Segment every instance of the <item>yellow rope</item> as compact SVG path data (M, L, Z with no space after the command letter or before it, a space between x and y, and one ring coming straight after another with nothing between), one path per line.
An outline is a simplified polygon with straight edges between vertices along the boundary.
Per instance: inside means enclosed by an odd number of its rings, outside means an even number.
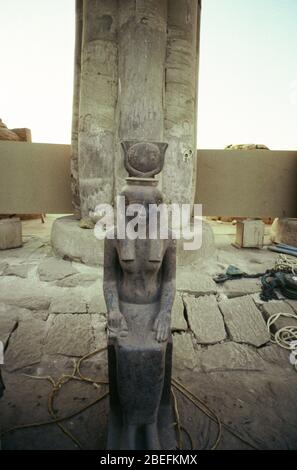
M83 447L77 438L61 423L78 415L95 405L108 396L109 392L107 391L97 398L79 410L71 414L64 417L58 417L54 411L54 402L55 398L65 384L72 380L77 380L96 385L108 385L108 381L97 380L84 376L81 372L80 368L84 360L108 349L105 347L96 350L82 357L75 362L74 369L72 374L64 374L56 381L50 376L35 376L23 374L35 380L47 380L53 386L48 398L48 410L52 419L43 421L19 425L15 426L0 433L0 438L14 431L24 429L52 424L56 424L81 450ZM172 377L172 385L196 407L199 409L213 421L217 423L218 428L215 441L211 448L213 450L217 448L220 442L222 434L222 427L224 427L232 434L251 448L258 449L240 436L228 426L220 420L219 416L203 401L180 382L176 379ZM184 427L180 425L180 420L176 397L172 389L173 400L176 422L178 433L178 446L182 450L182 431L186 434L190 442L191 449L194 449L193 439L190 433Z
M66 435L75 443L75 445L82 449L83 447L77 438L61 423L64 421L76 416L100 401L108 395L108 392L107 392L77 412L63 418L58 417L54 410L54 402L55 398L65 384L72 380L82 381L88 383L96 385L108 385L108 382L104 381L99 381L82 375L80 368L83 361L92 356L106 350L106 346L105 348L100 348L82 357L75 362L72 374L64 374L56 381L50 376L35 376L24 374L23 375L36 380L48 380L52 386L52 389L48 397L48 403L47 405L49 414L52 419L48 421L27 424L16 426L5 431L0 434L0 438L10 432L21 429L40 426L48 424L56 424L62 431Z
M258 448L246 440L233 430L232 428L222 421L220 419L213 410L208 407L198 396L193 393L176 379L172 378L172 384L198 408L212 420L218 423L219 420L219 428L217 437L212 449L216 448L221 437L221 427L223 427L230 433L235 437L248 446L258 451Z

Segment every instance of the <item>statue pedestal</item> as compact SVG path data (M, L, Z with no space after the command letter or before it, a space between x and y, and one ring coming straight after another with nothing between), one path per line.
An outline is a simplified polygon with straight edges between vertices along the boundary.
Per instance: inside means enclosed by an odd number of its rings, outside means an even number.
M82 229L79 225L79 221L73 216L65 216L55 220L52 227L51 238L51 243L55 253L64 259L80 262L87 265L94 266L103 266L104 254L104 241L96 238L92 229Z
M55 253L65 259L81 262L87 265L94 266L103 266L104 254L104 241L99 240L95 237L93 229L84 229L80 228L78 220L73 216L66 216L55 220L53 224L51 236L51 242ZM202 236L202 245L200 249L196 251L188 251L183 249L183 240L177 240L177 266L183 266L199 264L200 261L209 257L215 252L215 246L214 235L211 227L208 222L203 221Z

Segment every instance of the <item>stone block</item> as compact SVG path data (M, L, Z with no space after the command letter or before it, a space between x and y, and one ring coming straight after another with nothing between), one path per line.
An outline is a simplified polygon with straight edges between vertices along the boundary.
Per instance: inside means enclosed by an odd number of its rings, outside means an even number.
M45 334L46 322L32 318L29 320L21 321L15 331L11 336L8 348L5 354L4 361L4 366L6 370L11 371L17 370L39 362L42 356L43 342Z
M193 370L198 364L197 357L197 353L194 348L191 335L190 333L177 333L173 335L173 366L177 369L183 370L188 369Z
M90 302L88 302L88 312L91 313L106 313L107 310L103 294L104 293L99 291L98 293L91 298Z
M22 227L21 222L19 218L10 218L8 219L4 219L0 220L0 250L15 248L22 246Z
M4 348L5 348L8 340L17 323L17 321L13 318L6 318L0 317L0 340L2 343Z
M180 294L176 293L171 315L171 330L174 331L184 331L188 329L188 326L186 321L184 317L184 305L183 300Z
M176 282L177 290L196 295L206 295L215 294L217 291L217 286L210 276L198 274L196 269L189 268L180 268L177 272L177 277Z
M262 287L260 279L248 279L242 278L244 279L236 279L225 282L222 287L223 293L227 295L228 298L231 298L243 296L260 292Z
M91 345L94 339L91 316L88 314L84 315L74 314L66 314L64 315L50 315L48 322L48 332L45 341L44 351L48 354L61 354L69 356L74 356L78 357L83 356L91 352Z
M283 316L280 316L278 320L272 325L271 330L274 333L281 328L288 326L293 326L297 327L297 317L293 309L289 303L281 300L272 300L265 303L262 307L264 315L266 322L272 315L280 313L292 314L296 316L295 318Z
M243 296L245 297L234 298L218 303L220 309L223 314L226 327L230 337L234 341L240 343L247 343L258 347L268 342L270 338L266 325L261 313L250 296Z
M50 305L50 312L57 314L61 313L62 314L73 314L78 313L87 314L87 302L82 296L77 293L67 292L67 294L58 296L57 298L53 299Z
M45 289L33 280L31 281L19 278L15 279L10 277L0 277L0 302L22 308L36 310L47 310L50 304L51 296L55 296L53 288Z
M38 272L40 280L49 282L63 279L67 277L77 273L77 270L73 267L71 263L60 259L51 257L44 260L39 264L38 268Z
M32 265L24 264L16 264L14 265L10 265L5 269L4 274L4 275L9 276L14 276L23 278L27 278L28 273L29 269Z
M93 273L79 273L68 276L62 279L57 282L57 285L61 287L76 287L78 286L83 287L87 287L99 280L99 274Z
M231 370L232 371L261 371L265 369L265 362L259 355L256 350L249 346L232 342L228 342L214 345L200 351L199 356L202 369L206 372L225 371Z
M203 296L196 298L193 296L186 296L184 297L189 325L199 344L213 344L222 341L226 338L226 333L223 318L218 306L215 296L211 295L212 296Z

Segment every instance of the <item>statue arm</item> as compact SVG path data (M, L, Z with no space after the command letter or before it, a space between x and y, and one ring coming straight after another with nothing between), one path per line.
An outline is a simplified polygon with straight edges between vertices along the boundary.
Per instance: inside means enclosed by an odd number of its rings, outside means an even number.
M103 285L104 295L108 313L112 311L116 311L119 310L119 300L117 286L117 272L116 274L117 256L116 249L114 245L114 241L107 238L105 239L104 256L104 281Z
M176 241L171 239L169 242L167 249L164 256L162 270L163 277L162 281L160 305L160 310L154 324L154 329L156 332L156 339L159 341L166 341L169 335L171 316L171 312L175 296L175 288L176 266Z
M104 257L104 280L103 287L105 300L107 308L108 318L108 327L111 332L117 329L127 330L127 326L123 316L120 311L118 289L117 283L118 263L118 257L116 248L114 240L106 238L105 240Z

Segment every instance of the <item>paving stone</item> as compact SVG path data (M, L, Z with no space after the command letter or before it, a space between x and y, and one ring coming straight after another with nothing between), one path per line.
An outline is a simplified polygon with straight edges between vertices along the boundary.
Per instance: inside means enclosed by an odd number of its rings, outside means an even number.
M265 369L265 363L261 357L258 354L256 350L249 346L232 342L225 342L225 343L213 345L202 349L199 353L199 357L202 369L206 372L225 371L231 370L234 371L247 371L251 370L256 371L261 371Z
M295 313L297 313L297 300L287 299L284 301L287 303L291 306Z
M223 318L218 306L215 296L211 295L212 296L203 296L196 298L193 296L185 296L184 299L186 307L189 324L192 331L200 344L213 344L221 341L226 338L226 333Z
M270 338L266 325L261 313L258 309L250 296L245 296L243 297L230 299L226 301L221 302L218 304L223 314L226 327L231 339L236 342L243 343L247 343L258 347L268 342Z
M106 316L99 314L95 313L97 314L91 314L90 316L91 320L91 324L93 335L92 350L95 350L99 348L107 347L107 323Z
M15 332L11 335L7 351L6 351L4 359L4 366L6 370L11 371L17 370L39 362L42 356L43 342L45 334L45 330L46 322L32 318L31 320L25 320L20 322Z
M107 309L106 308L105 299L104 301L103 290L102 292L98 292L97 294L92 296L92 297L88 303L88 312L91 313L106 313Z
M265 362L281 367L282 371L286 369L291 370L292 366L289 361L290 351L287 350L275 344L268 344L268 345L258 349L258 353L262 358Z
M198 274L195 270L191 270L185 269L180 268L177 273L176 285L178 291L182 291L193 294L198 295L204 295L215 294L217 291L217 285L210 276Z
M36 319L41 319L39 320L46 321L48 318L50 313L49 310L31 310L33 311L28 311L30 314L30 316ZM26 315L29 317L29 314Z
M45 341L44 351L48 354L60 354L77 357L82 356L91 352L91 345L94 339L91 321L91 316L88 314L84 315L76 314L66 314L62 315L50 315L48 322L48 332Z
M188 326L186 321L184 317L184 305L183 300L180 294L176 293L171 315L171 329L172 331L176 331L180 330L181 331L185 330L184 331L188 329Z
M15 276L23 278L27 278L28 274L29 268L33 266L34 265L24 264L17 264L15 265L10 265L5 269L4 274L6 276Z
M24 319L31 318L32 316L31 311L27 309L20 308L16 306L3 303L0 303L0 320L11 319L15 321L20 321Z
M12 318L4 318L0 317L0 340L2 343L4 348L5 348L8 340L12 332L17 324L16 320Z
M85 287L89 286L95 282L99 280L99 274L93 273L78 273L76 274L75 274L58 281L57 285L61 287L75 287L80 286Z
M61 259L51 257L44 260L39 264L38 268L38 272L40 280L48 282L59 280L71 275L76 274L78 271L72 266L71 262L68 262Z
M54 313L59 314L59 313L64 314L73 313L71 314L80 313L87 313L87 302L80 294L72 292L68 292L64 295L60 295L55 299L53 299L50 305L50 313Z
M174 333L173 336L173 366L177 369L182 369L180 370L188 369L192 370L198 365L197 354L194 348L191 335L190 333Z
M262 305L266 303L266 301L261 299L261 293L259 292L257 293L255 293L250 295L253 300L254 301L256 305L261 307Z
M5 272L6 268L10 265L7 262L3 261L1 262L0 263L0 275L1 275Z
M296 315L293 309L290 304L284 301L280 300L272 300L265 303L262 307L264 315L266 322L272 315L280 313L286 313ZM274 333L281 328L288 326L297 326L297 316L294 318L281 316L272 326L270 330Z
M11 319L17 322L18 321L29 320L33 318L45 321L49 315L49 310L31 310L17 307L17 306L0 303L0 322L1 324L1 319L5 320L6 319Z
M36 281L31 281L19 278L15 279L8 277L0 278L0 302L16 306L22 308L26 308L34 310L47 310L50 304L51 298L54 294L54 289L45 289L39 285Z
M261 283L260 279L235 279L233 280L227 281L223 284L222 288L224 293L230 298L238 297L256 293L261 291Z

